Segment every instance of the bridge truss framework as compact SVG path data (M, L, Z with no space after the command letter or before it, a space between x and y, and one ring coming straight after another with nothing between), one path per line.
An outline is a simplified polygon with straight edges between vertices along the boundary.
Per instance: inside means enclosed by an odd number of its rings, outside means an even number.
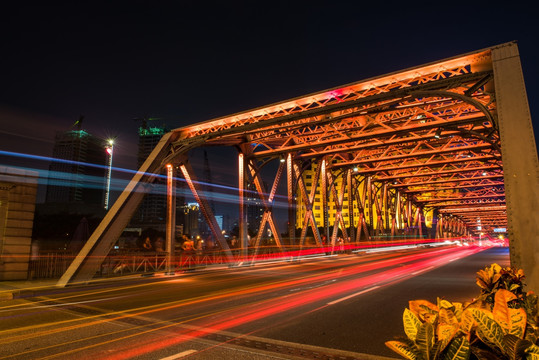
M279 248L285 243L274 215L274 202L279 183L286 180L288 207L288 243L304 245L309 227L317 244L321 244L324 234L334 246L339 229L354 241L360 242L381 234L391 237L410 235L421 236L426 212L432 213L433 235L439 238L450 236L465 236L497 227L508 229L512 265L525 268L529 285L539 290L539 272L535 265L539 257L538 168L537 153L517 45L512 42L437 62L289 100L268 106L173 130L164 136L123 192L59 282L59 286L91 279L102 260L112 248L138 206L147 188L163 172L183 177L197 201L214 237L231 258L231 253L202 188L189 162L188 151L204 146L230 146L238 149L238 193L240 238L243 250L247 248L246 183L254 184L264 210L255 246L257 250L263 232L269 226ZM272 162L279 164L270 188L265 189L260 170ZM169 242L174 230L174 199L169 199L167 227ZM314 213L315 203L321 204L322 214L317 220ZM295 223L301 224L301 234L295 238ZM336 207L330 220L329 201ZM308 171L310 175L309 186L304 176Z

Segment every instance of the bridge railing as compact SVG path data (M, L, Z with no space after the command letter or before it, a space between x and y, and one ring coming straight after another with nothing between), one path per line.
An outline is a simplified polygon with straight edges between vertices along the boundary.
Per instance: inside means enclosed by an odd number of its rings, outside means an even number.
M214 250L193 251L189 252L177 251L173 254L171 266L168 266L168 257L166 252L112 251L103 262L94 277L111 277L132 274L144 274L171 271L175 272L207 267L214 265L228 265L252 263L261 263L270 261L289 260L304 257L333 254L348 254L356 252L367 252L375 248L383 248L398 245L422 246L426 244L441 243L441 241L400 239L391 241L377 241L353 243L339 243L334 247L327 245L320 247L313 244L301 246L289 245L280 248L276 246L264 246L257 249L249 248L245 251L238 249L231 249L232 259L228 258L226 253L218 249ZM28 279L60 278L67 269L75 257L76 253L65 251L44 252L30 262Z

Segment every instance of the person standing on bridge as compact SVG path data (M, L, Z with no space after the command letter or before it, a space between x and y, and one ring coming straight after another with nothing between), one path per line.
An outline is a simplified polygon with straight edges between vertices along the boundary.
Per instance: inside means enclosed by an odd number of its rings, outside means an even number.
M185 253L190 254L193 252L194 248L194 242L191 238L184 234L183 236L183 240L182 249Z
M153 251L154 249L153 245L152 245L150 237L146 237L142 245L144 251L150 252L148 251Z

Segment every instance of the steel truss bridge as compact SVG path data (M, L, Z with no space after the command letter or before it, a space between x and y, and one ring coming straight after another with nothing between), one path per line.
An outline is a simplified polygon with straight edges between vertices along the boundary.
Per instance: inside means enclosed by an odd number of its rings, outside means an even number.
M203 190L189 162L189 151L204 146L229 146L238 149L238 193L240 238L243 250L247 248L246 186L253 183L265 209L255 247L257 251L262 233L269 227L275 236L276 245L282 248L281 230L288 234L288 243L304 246L309 227L318 245L325 234L334 247L339 229L354 242L369 240L380 233L395 238L404 235L421 235L427 212L431 214L432 234L436 237L466 236L497 228L508 228L512 265L524 268L530 285L539 291L539 271L535 267L539 243L538 164L537 153L517 45L513 42L308 95L248 111L176 129L165 135L128 185L59 282L59 286L91 279L138 207L148 186L161 174L166 173L168 178L167 250L170 255L175 219L174 177L182 176L199 205L213 235L228 256L232 256ZM277 187L282 180L287 184L289 229L279 229L273 208ZM272 162L278 164L271 186L265 190L260 170ZM315 202L322 212L317 217L324 230L320 232L315 215ZM297 223L302 230L299 237L294 236ZM330 220L329 202L335 206Z

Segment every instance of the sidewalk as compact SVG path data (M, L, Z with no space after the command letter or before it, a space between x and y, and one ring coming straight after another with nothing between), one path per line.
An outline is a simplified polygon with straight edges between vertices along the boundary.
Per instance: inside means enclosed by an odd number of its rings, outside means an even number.
M60 279L36 279L34 280L16 280L0 281L0 301L5 300L10 300L20 298L39 296L56 289L57 291L64 288L55 286ZM70 284L66 287L72 288L79 287L86 287L89 285L101 283L116 282L123 280L150 278L158 279L164 276L177 276L186 273L190 273L195 270L214 271L218 271L238 267L250 267L248 264L241 263L234 266L223 264L216 264L199 266L195 266L190 268L178 269L174 275L166 275L162 269L153 273L142 274L140 273L125 275L117 277L105 277L92 279L81 284ZM272 265L275 261L272 259L261 261L256 264L258 267L268 265ZM310 257L305 257L305 261Z
M12 280L4 281L0 281L0 301L21 298L41 296L55 290L59 291L66 288L74 289L99 284L116 283L117 285L119 281L142 279L161 279L165 277L169 278L191 272L197 268L191 268L178 271L173 275L166 275L164 271L143 274L139 273L113 277L95 278L80 284L70 284L65 287L57 287L56 285L59 279ZM200 267L206 270L217 270L228 269L228 266L218 265Z
M0 300L9 300L22 297L31 296L38 296L36 295L44 290L54 288L59 279L40 279L38 280L26 280L4 281L0 282Z
M54 291L61 291L66 288L75 289L84 287L86 288L92 285L109 283L121 281L145 278L154 278L158 279L165 275L161 273L156 273L154 274L137 274L120 277L100 278L90 280L81 284L70 284L65 287L61 287L55 286L60 279L44 279L26 280L4 281L0 281L0 300L9 300L21 298L41 296ZM176 276L180 274L179 272L175 275L170 276Z

